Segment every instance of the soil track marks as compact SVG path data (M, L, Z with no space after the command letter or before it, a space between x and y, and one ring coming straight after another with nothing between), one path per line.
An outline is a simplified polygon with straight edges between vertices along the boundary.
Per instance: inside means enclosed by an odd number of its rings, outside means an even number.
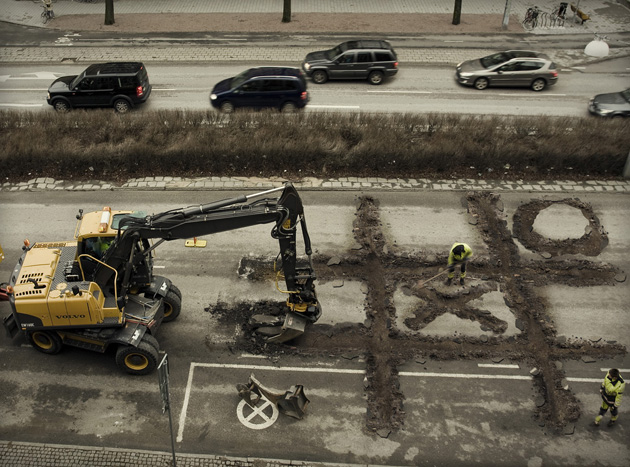
M404 397L400 390L398 367L406 361L419 358L441 360L478 359L509 359L535 368L534 383L544 402L536 402L538 422L560 428L580 418L579 406L573 393L563 387L562 359L603 358L625 353L625 347L612 343L558 338L544 302L537 295L535 288L551 284L561 284L576 287L611 285L625 274L608 264L558 256L563 253L596 256L607 245L607 237L591 207L575 199L559 201L533 201L520 207L514 217L514 232L510 231L499 195L483 192L471 192L465 197L468 211L488 248L489 256L474 258L474 273L480 280L470 280L467 288L417 287L417 282L432 277L444 265L446 258L437 259L434 252L413 256L398 251L395 245L387 245L382 229L378 200L368 196L360 197L353 228L355 237L360 247L331 262L330 257L320 256L314 260L320 281L355 280L366 284L366 324L331 326L315 324L289 345L269 345L256 335L248 319L255 314L283 315L283 304L270 302L242 303L235 307L219 304L207 307L232 329L236 323L240 330L235 337L234 349L273 356L282 353L293 353L307 357L321 355L364 355L366 362L367 384L366 430L384 436L399 429L405 422ZM552 203L563 203L580 209L589 222L590 230L581 238L553 242L531 232L536 216ZM446 312L463 319L477 321L482 331L489 331L491 335L439 337L421 333L423 328ZM471 301L497 289L501 292L521 332L514 336L504 336L508 323L486 311L470 305ZM405 320L406 330L397 328L394 294L397 290L420 299L413 315ZM262 269L271 269L271 260L256 258L242 261L241 269L252 280L268 280ZM515 238L529 250L549 253L550 258L527 262L520 257Z

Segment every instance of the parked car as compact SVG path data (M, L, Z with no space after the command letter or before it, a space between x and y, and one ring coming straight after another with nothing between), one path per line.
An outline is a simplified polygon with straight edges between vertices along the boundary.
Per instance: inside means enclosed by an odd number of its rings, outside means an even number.
M284 112L291 112L305 107L309 100L306 81L304 75L298 68L288 67L257 67L246 70L234 77L223 80L215 85L210 95L210 102L212 106L219 109L223 112L229 113L240 107L255 108L277 108Z
M456 79L460 84L473 86L480 91L490 86L523 87L529 87L535 91L541 91L547 87L556 83L558 78L558 72L555 64L544 54L532 51L518 50L511 50L497 53L478 59L462 62L456 66Z
M152 90L146 68L139 62L111 62L91 65L79 75L66 76L59 78L52 83L48 90L47 102L57 111L67 111L73 108L86 107L112 107L119 113L127 112L131 108L146 102L150 95Z
M590 99L588 107L589 112L592 114L605 117L630 117L630 88L623 91L614 93L600 94Z
M327 50L312 52L308 54L302 64L303 71L317 84L322 84L331 79L367 79L371 84L378 85L382 83L385 78L395 75L398 71L397 55L389 42L382 40L356 40L342 43L331 49Z

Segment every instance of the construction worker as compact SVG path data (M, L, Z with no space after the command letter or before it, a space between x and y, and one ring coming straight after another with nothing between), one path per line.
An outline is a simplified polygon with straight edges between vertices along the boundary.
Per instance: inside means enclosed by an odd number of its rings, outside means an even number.
M599 426L603 417L610 407L611 419L606 426L614 426L618 416L618 409L622 400L625 383L620 374L618 369L610 369L601 385L600 392L602 399L602 403L599 411L599 415L595 418L594 426Z
M465 283L466 269L466 264L473 254L472 250L466 243L455 243L451 248L448 259L448 277L446 281L446 285L451 285L453 279L455 274L455 267L460 264L460 280L459 282L462 287Z

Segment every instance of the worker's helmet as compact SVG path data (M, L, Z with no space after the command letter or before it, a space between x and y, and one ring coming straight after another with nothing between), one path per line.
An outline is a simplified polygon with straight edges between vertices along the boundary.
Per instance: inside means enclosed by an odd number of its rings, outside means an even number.
M465 247L461 244L454 247L453 250L454 255L459 256L461 256L465 251Z
M620 373L618 369L612 368L614 369L610 369L608 373L612 379L618 379Z

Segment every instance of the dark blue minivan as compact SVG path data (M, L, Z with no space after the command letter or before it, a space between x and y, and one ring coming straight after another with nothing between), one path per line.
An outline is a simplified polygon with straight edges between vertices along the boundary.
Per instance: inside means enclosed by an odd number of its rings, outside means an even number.
M226 113L232 112L237 108L276 108L284 112L293 112L306 106L309 99L305 77L300 69L289 67L258 67L248 69L234 77L221 81L215 85L210 96L210 102L212 106Z

